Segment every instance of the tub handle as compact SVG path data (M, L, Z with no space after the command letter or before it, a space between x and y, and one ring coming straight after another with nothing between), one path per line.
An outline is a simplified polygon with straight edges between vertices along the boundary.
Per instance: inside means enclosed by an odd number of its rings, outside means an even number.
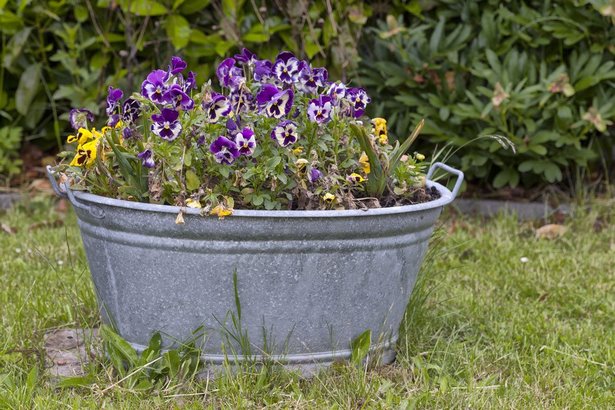
M448 172L457 176L456 182L452 192L453 200L458 194L464 179L464 173L461 171L451 167L445 164L440 162L436 162L431 165L429 169L427 174L426 179L431 181L431 179L436 169L440 168Z
M49 180L51 184L53 190L56 194L58 196L62 198L67 198L67 195L68 196L66 192L61 190L58 184L54 175L54 171L50 165L46 165L46 172Z
M102 219L106 216L104 210L96 206L92 205L86 205L80 202L76 199L72 190L68 187L67 183L62 183L61 185L63 189L66 193L71 204L75 207L83 210L89 213L93 217L98 219Z

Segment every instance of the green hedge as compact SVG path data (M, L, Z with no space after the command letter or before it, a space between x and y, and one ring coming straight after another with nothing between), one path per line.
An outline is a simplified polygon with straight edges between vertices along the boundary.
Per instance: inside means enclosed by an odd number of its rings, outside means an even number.
M365 48L367 55L362 66L362 77L376 103L371 114L387 116L399 136L405 136L419 118L427 118L423 149L429 150L449 144L450 152L457 151L449 161L462 167L470 178L486 178L496 187L524 185L528 186L565 180L567 175L582 175L591 161L605 170L612 164L612 149L615 133L615 10L612 3L595 1L491 0L474 1L441 0L413 2L415 16L391 16L379 23ZM500 139L475 137L490 135L505 136L514 143L517 151L503 149Z
M615 97L615 8L610 0L517 1L475 0L395 0L372 2L353 0L286 0L77 0L33 1L0 0L0 32L2 45L0 73L0 137L0 176L20 170L15 156L20 140L32 140L43 148L61 145L67 130L66 114L71 107L84 107L101 114L108 84L135 91L145 73L164 64L172 54L181 54L196 71L199 82L210 76L219 60L245 46L270 59L284 48L331 68L331 76L367 86L373 99L371 114L387 117L393 133L403 138L420 117L428 118L421 149L429 150L446 145L460 149L449 161L464 168L470 178L487 178L496 186L555 182L576 171L585 171L588 164L613 165L609 156L614 143ZM515 142L517 153L502 149L499 141L488 138L468 143L480 135L503 135ZM361 55L362 59L358 76L355 71Z
M67 113L71 107L85 107L97 114L105 112L102 105L108 85L118 86L126 90L137 90L144 75L153 68L163 66L173 54L181 54L197 74L197 81L202 82L214 72L216 62L245 46L265 57L272 58L282 49L289 49L317 64L338 68L331 73L336 78L343 78L358 63L357 44L363 27L371 13L371 8L359 0L320 1L170 0L81 0L30 1L0 0L0 31L2 44L0 74L0 135L20 129L24 139L33 140L44 148L62 144L67 126ZM0 176L15 172L16 144L0 144Z

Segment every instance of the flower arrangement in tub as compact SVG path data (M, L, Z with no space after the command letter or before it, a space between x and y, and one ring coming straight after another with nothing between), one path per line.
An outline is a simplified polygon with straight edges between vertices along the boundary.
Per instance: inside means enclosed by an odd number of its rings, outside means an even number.
M173 57L167 69L153 70L142 83L140 92L123 99L124 91L110 86L107 98L105 127L94 129L94 115L86 109L73 109L68 117L75 132L66 139L75 149L60 154L62 160L56 169L70 179L72 189L84 190L107 197L201 209L203 214L230 215L233 209L351 209L403 205L425 200L425 157L418 153L405 153L422 128L422 121L402 145L389 139L385 118L365 118L365 110L371 100L364 89L350 86L339 81L330 82L326 68L317 68L287 52L281 52L274 61L260 59L245 48L241 53L222 61L216 70L217 82L208 81L198 88L196 77L181 57Z

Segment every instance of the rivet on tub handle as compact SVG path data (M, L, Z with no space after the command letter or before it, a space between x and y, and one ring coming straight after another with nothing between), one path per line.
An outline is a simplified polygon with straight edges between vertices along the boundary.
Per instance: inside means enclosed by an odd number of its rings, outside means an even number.
M464 177L464 173L461 171L451 167L445 164L440 162L436 162L431 165L428 171L426 178L427 180L431 181L431 176L432 178L434 172L438 167L448 172L457 176L456 182L452 192L453 200L457 195L463 182Z

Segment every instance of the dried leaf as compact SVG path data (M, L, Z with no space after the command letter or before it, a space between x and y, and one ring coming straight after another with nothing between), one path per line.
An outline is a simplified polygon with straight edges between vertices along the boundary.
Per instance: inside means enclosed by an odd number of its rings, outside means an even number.
M565 226L557 224L548 224L541 227L536 230L536 238L541 239L555 239L562 236L566 232L568 228Z
M55 228L63 226L64 222L63 221L58 219L59 220L49 221L45 221L29 225L28 230L28 231L32 231L37 230L43 228Z
M176 218L175 223L179 225L181 225L185 224L185 222L183 216L183 212L184 211L180 210Z
M4 223L3 222L0 226L1 230L10 235L14 235L16 232L16 230L8 225Z
M210 215L215 215L219 217L219 219L224 219L224 217L232 215L233 210L228 208L221 204L219 204L210 211Z

